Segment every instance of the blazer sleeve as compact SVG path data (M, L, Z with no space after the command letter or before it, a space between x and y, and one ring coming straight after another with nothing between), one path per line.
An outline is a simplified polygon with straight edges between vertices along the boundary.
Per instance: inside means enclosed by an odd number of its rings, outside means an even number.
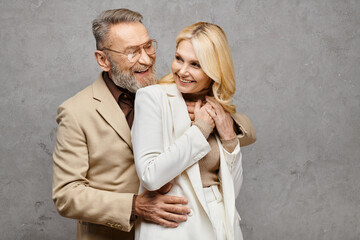
M132 205L133 193L118 193L91 187L87 178L87 173L89 169L89 163L88 148L85 135L80 126L73 112L64 106L60 106L58 110L57 123L58 121L57 139L53 157L53 193L52 191L53 200L58 211L62 216L111 227L124 231L130 231L132 227L130 220Z
M132 137L135 161L136 169L140 180L145 188L152 191L157 190L180 174L186 169L198 161L210 151L210 146L198 127L194 126L189 127L180 137L172 142L172 120L170 112L163 112L170 110L162 105L168 104L166 94L159 88L145 88L137 91L135 103L135 113L134 122L132 128Z
M237 197L240 191L242 185L243 179L242 157L242 154L240 148L240 144L238 143L234 150L230 153L223 148L221 144L221 146L225 159L228 168L232 176L234 185L235 198Z
M235 127L240 144L243 147L252 144L256 141L256 133L254 128L250 120L246 115L238 113L231 114L231 115L235 123Z

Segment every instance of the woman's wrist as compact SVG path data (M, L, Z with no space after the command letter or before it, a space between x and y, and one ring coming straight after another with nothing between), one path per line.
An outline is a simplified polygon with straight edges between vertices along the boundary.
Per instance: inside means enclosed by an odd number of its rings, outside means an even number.
M236 135L235 131L231 131L233 132L230 132L226 134L218 134L220 135L220 139L223 141L226 141L235 139L237 135Z
M198 127L203 134L206 139L207 139L213 130L213 129L210 124L205 121L201 120L198 120L198 119L194 121L192 125L194 125Z
M227 140L221 140L222 146L223 144L224 149L230 153L233 152L233 151L236 147L239 141L236 137L236 135L233 139Z

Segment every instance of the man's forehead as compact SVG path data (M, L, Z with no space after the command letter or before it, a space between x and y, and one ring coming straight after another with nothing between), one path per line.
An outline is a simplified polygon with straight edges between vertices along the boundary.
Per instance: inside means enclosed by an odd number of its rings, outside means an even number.
M128 23L121 23L111 26L110 31L110 39L109 39L112 46L118 46L124 48L129 48L137 46L145 43L149 41L151 39L150 38L147 31L145 27L142 23L138 22L130 22Z

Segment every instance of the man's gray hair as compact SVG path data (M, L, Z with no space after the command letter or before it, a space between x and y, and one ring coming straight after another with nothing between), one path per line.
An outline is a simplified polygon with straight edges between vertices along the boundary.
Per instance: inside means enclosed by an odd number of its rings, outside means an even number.
M92 23L92 29L96 42L96 48L99 50L103 48L103 46L108 38L108 35L111 25L124 22L141 22L143 17L140 13L129 10L129 9L122 8L120 9L107 10L101 13Z

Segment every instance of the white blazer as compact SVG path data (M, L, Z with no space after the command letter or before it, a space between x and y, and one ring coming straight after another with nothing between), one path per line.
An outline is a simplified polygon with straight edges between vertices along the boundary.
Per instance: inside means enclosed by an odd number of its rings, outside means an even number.
M135 239L146 240L177 239L182 240L192 239L196 240L200 239L215 240L215 233L209 217L209 213L203 190L199 168L198 161L210 151L210 146L198 127L192 126L184 99L174 83L165 85L155 85L139 89L136 93L134 122L132 128L132 138L136 168L140 181L139 194L145 190L156 190L171 181L174 185L168 195L185 196L188 200L188 206L192 209L186 222L180 223L177 228L166 228L156 224L143 221L137 221ZM217 138L220 151L220 169L219 174L223 196L228 228L226 230L230 239L243 240L239 222L240 217L235 207L235 199L239 193L242 182L242 159L239 143L231 154L222 147L220 140Z

